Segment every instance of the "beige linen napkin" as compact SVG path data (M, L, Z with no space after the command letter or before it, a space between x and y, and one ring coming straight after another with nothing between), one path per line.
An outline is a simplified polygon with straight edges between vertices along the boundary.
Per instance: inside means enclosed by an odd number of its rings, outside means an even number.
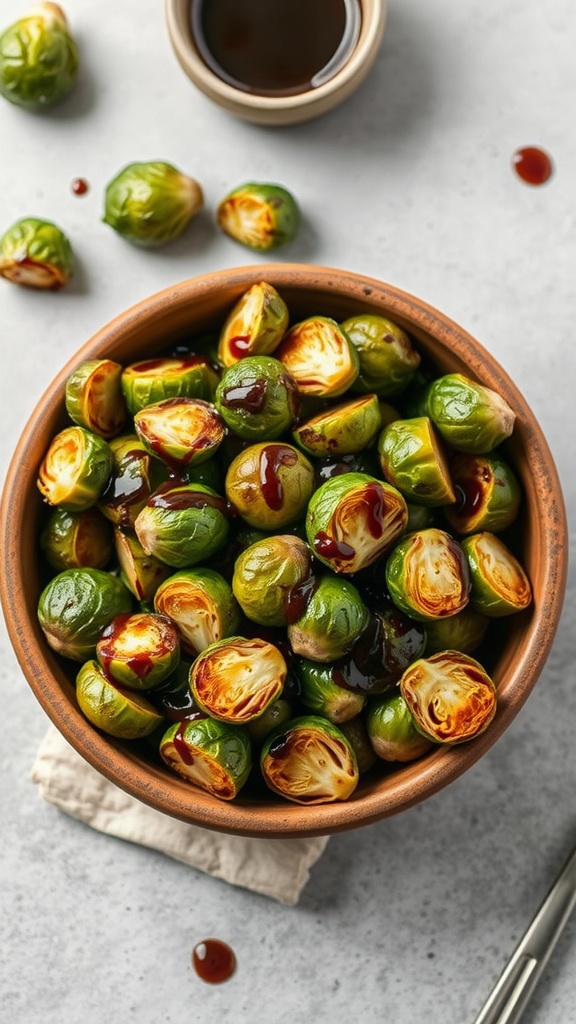
M38 784L41 797L69 815L86 823L98 831L160 851L177 860L227 882L273 898L286 905L295 905L309 877L310 870L325 848L329 837L275 840L256 839L222 834L174 819L142 803L105 779L78 754L52 725L39 747L31 772L32 781Z

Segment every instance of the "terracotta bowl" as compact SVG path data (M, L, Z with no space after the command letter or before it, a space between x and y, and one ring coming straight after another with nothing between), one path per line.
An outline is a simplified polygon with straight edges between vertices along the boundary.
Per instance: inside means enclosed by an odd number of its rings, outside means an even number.
M517 388L489 352L459 326L421 300L377 280L334 269L302 265L269 264L227 270L184 281L131 307L91 337L64 367L39 401L18 443L6 480L0 515L1 594L8 631L24 675L47 715L71 744L96 769L127 792L159 810L180 819L219 831L263 837L280 837L328 834L368 824L406 809L442 789L474 764L503 734L528 697L544 665L555 634L564 595L567 565L567 528L560 485L550 451L531 410ZM488 730L472 742L448 749L439 747L422 759L391 771L373 771L364 777L352 798L345 802L306 807L273 797L262 800L240 796L230 804L205 794L150 760L140 747L110 739L91 726L78 710L74 690L75 666L66 665L47 647L37 621L36 608L41 586L37 555L39 526L44 510L36 485L38 467L50 438L67 423L63 398L66 378L80 360L107 356L124 364L156 353L169 342L218 327L234 301L255 282L266 279L281 292L295 318L320 312L339 320L361 311L384 314L407 329L422 354L431 357L440 372L462 371L498 391L517 412L517 425L506 449L524 487L524 504L519 530L519 554L531 578L535 600L528 611L508 618L495 650L492 674L498 688L498 711Z

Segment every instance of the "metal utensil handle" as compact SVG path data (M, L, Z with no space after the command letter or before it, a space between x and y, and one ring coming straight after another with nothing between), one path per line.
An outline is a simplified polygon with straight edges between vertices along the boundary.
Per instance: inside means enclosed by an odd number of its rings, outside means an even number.
M500 977L474 1024L517 1024L525 1008L576 902L576 850L574 850L560 873Z

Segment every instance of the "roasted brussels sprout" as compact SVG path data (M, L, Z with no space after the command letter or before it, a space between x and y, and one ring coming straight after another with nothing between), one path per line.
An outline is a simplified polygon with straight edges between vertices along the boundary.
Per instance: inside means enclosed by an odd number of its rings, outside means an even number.
M250 446L239 453L229 466L225 482L225 492L228 499L247 524L257 529L269 530L282 530L303 516L314 487L314 470L307 458L294 446L278 442L264 442Z
M220 332L218 343L218 358L224 367L229 367L241 359L251 356L271 354L279 344L288 326L289 316L287 305L274 287L266 282L259 282L246 291L236 303L228 315Z
M404 670L415 660L424 654L427 634L423 626L400 611L390 602L388 606L380 606L371 613L368 624L360 635L348 657L332 665L333 678L336 683L354 692L366 695L377 694L387 691L397 683Z
M512 434L516 415L506 401L497 392L458 373L452 373L438 378L429 385L426 394L426 410L444 440L454 449L475 454L486 453L495 448Z
M375 393L381 397L387 398L401 394L411 382L420 363L420 356L413 347L409 337L399 326L385 318L375 314L364 313L349 318L343 322L342 327L354 345L358 353L360 362L360 372L351 388L358 393Z
M518 515L521 501L520 484L510 464L497 453L490 453L481 455L458 454L450 461L450 471L456 495L456 503L443 511L450 527L458 533L467 534L485 530L498 533L513 523Z
M113 455L108 443L101 437L79 426L70 426L58 433L51 442L40 466L37 483L44 500L51 505L56 505L67 511L82 511L95 505L104 491L113 469Z
M223 801L235 798L249 777L252 763L250 738L245 728L233 725L208 717L175 722L162 737L159 748L160 756L169 767L188 781Z
M262 714L246 723L246 728L253 742L260 745L271 732L290 720L293 717L291 704L286 698L280 697L268 706Z
M154 607L157 612L170 618L178 630L182 650L195 657L209 646L220 640L236 634L240 625L240 610L228 582L217 572L210 568L203 567L179 571L169 576L157 589L154 599Z
M82 362L68 377L65 389L65 403L67 412L73 422L109 440L115 437L121 430L127 417L127 412L121 388L122 365L110 359L93 359Z
M40 539L40 546L49 565L59 570L87 567L102 569L108 564L114 551L112 527L94 507L74 514L59 508L53 508L41 532Z
M180 644L176 627L164 616L146 612L124 613L115 616L102 631L96 646L96 657L107 676L122 687L138 690L148 690L162 682L177 668L180 658Z
M309 503L306 518L306 530L308 541L318 559L336 572L349 574L358 572L375 562L404 533L408 516L406 502L398 490L391 485L366 474L350 472L327 480L313 494Z
M96 660L91 659L84 663L76 676L76 697L81 711L92 724L107 734L120 739L138 739L148 736L163 723L163 717L149 700L140 693L123 689L116 685Z
M305 715L293 719L283 725L266 739L262 749L260 765L265 782L272 791L296 803L310 805L345 800L351 796L359 782L359 772L353 748L341 730L327 719L312 715Z
M122 581L112 574L99 569L80 568L65 570L53 577L41 593L37 611L39 623L50 647L58 653L75 661L84 661L93 655L101 632L115 615L131 611L132 597Z
M378 453L382 472L386 480L395 486L408 501L433 507L449 505L456 501L456 494L451 481L447 456L442 443L431 421L427 416L409 419L398 419L386 425L378 437Z
M163 245L181 235L191 220L203 206L203 192L197 181L181 172L171 164L161 161L130 163L108 183L105 192L105 205L103 221L129 242L146 247L155 247Z
M252 356L244 358L225 370L215 394L215 405L223 420L236 436L249 441L274 440L294 425L300 402L300 395L295 381L280 361L270 356Z
M319 663L303 658L296 658L294 668L300 684L300 700L310 711L323 716L338 725L355 717L361 712L366 702L366 698L362 693L349 690L336 682L333 666Z
M183 397L167 399L139 410L134 417L134 427L142 443L150 453L172 466L185 466L198 464L211 458L219 448L225 436L225 427L222 419L212 404L200 399Z
M98 501L98 507L104 516L113 523L125 529L133 528L137 515L144 506L153 491L165 481L168 475L167 468L158 460L154 459L136 434L126 434L112 439L109 443L113 459L113 468L107 484Z
M417 531L400 540L387 559L385 573L388 589L395 604L408 615L420 621L433 620L458 613L468 604L470 584L467 560L461 545L443 530L433 528Z
M183 357L168 357L142 360L131 364L124 368L121 375L121 387L128 410L133 415L145 407L170 398L188 397L212 401L219 379L219 374L206 356L197 354L191 354Z
M168 483L154 492L136 518L134 529L145 552L150 553L174 568L184 568L197 564L211 557L227 540L229 531L228 510L225 500L211 489L201 484L173 484Z
M73 274L74 258L69 240L59 227L52 223L38 218L27 217L17 221L0 237L0 276L18 285L45 290L57 290L67 284Z
M225 639L209 646L194 661L190 675L191 690L199 706L214 718L237 724L244 724L257 717L282 694L287 668L283 655L276 646L261 638L246 638L237 636Z
M293 439L307 454L320 458L332 457L360 453L372 443L381 426L381 414L377 396L367 395L346 402L323 411L297 425L293 432Z
M309 597L305 610L299 618L288 626L288 636L293 652L314 661L331 662L343 657L350 652L358 638L368 623L370 614L356 587L346 579L330 574L326 574L319 579L318 584Z
M241 553L235 563L232 584L233 592L245 615L254 622L268 627L283 626L299 617L303 610L309 593L315 584L311 569L311 553L304 541L294 535L272 535L256 542Z
M468 561L471 583L470 604L476 611L490 617L502 617L524 610L531 604L532 594L530 582L524 569L518 560L500 538L487 530L462 539L462 546Z
M430 620L426 621L426 641L425 652L426 656L447 649L457 650L466 654L472 654L479 648L483 641L490 621L487 616L477 611L472 606L472 591L469 604L461 611L454 615L442 619Z
M396 691L372 699L367 713L366 720L368 735L373 748L378 757L386 761L407 763L417 759L431 749L432 741L421 734L416 727L414 719L402 694Z
M323 316L314 316L298 323L289 329L275 352L276 357L282 362L294 377L302 394L327 398L340 396L351 387L357 377L359 369L359 359L356 350L341 327L331 318Z
M138 601L144 604L152 602L159 585L165 580L172 570L168 565L153 555L145 552L134 531L118 526L114 528L114 546L122 580L128 589Z
M300 222L300 212L294 196L285 188L276 184L248 182L236 188L220 201L217 210L217 223L224 233L241 244L251 249L262 251L271 251L293 240L297 233Z
M362 714L345 722L341 722L338 727L350 744L355 755L360 776L364 774L372 768L377 761L377 757L371 744L366 727L364 715Z
M32 111L38 111L58 102L70 93L76 82L79 64L78 51L64 12L56 3L42 2L33 6L29 13L4 30L0 37L0 94L14 104Z
M447 650L414 662L404 673L400 681L400 691L414 719L417 729L426 737L436 743L458 744L470 740L483 732L493 719L497 704L496 690L493 682L481 664L469 656L457 651Z

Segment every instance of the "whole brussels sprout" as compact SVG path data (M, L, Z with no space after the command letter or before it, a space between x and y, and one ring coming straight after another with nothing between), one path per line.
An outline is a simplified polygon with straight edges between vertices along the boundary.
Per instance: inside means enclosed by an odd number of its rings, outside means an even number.
M280 530L290 525L303 516L314 487L314 470L308 459L293 446L279 442L263 442L250 446L239 453L229 466L226 476L225 489L226 496L246 523L256 529L271 530Z
M306 516L306 532L309 543L316 557L335 572L348 574L357 572L374 563L404 533L408 516L406 502L398 490L391 485L366 474L350 472L327 480L315 491L310 500Z
M414 662L404 673L400 681L400 691L413 717L417 729L432 742L457 744L470 740L483 732L493 719L497 705L496 690L493 682L481 664L470 656L457 651L447 650Z
M490 619L486 615L475 610L472 606L472 592L471 590L470 602L463 610L452 616L445 618L426 621L426 641L425 652L426 656L443 650L454 649L466 654L471 654L479 648L486 634Z
M41 532L40 545L48 564L59 570L86 567L102 569L107 565L111 558L113 550L113 540L112 527L98 511L93 507L81 512L71 512L58 508L53 509Z
M328 398L340 396L351 387L359 373L359 359L356 350L341 327L331 318L323 316L314 316L296 324L289 329L275 352L276 357L285 365L295 379L301 394Z
M200 399L181 397L167 399L141 409L134 415L134 427L139 438L148 451L171 466L197 465L211 458L219 448L225 436L225 427L222 419L212 404Z
M0 237L0 276L17 285L44 290L57 290L67 284L73 274L74 266L74 256L69 240L62 230L51 222L37 218L27 217L17 221Z
M462 546L468 561L471 583L470 604L476 611L490 617L503 617L526 609L532 603L532 592L530 582L524 568L500 538L488 531L484 531L462 539Z
M171 769L186 780L222 800L233 800L247 781L252 766L251 745L249 736L245 728L233 725L208 717L182 720L171 725L160 741L159 752L162 759Z
M237 301L228 315L220 332L218 342L218 358L223 367L228 367L246 357L257 355L267 355L274 351L280 342L288 326L289 314L286 303L274 287L266 282L258 282L245 292Z
M409 502L430 506L446 506L456 501L456 494L451 481L447 455L431 421L427 416L409 419L398 419L386 425L378 437L378 453L382 472L386 480L397 488Z
M102 631L96 646L96 657L107 676L120 686L136 690L148 690L162 682L176 670L180 660L180 645L177 631L172 622L163 616L145 612L125 613L115 616Z
M338 727L350 744L353 750L358 766L359 774L362 775L369 771L377 761L377 757L371 744L368 734L363 713L345 722L341 722Z
M253 743L261 745L264 740L271 732L276 730L282 725L287 722L293 717L291 703L284 697L280 697L269 705L262 714L247 723L246 728Z
M109 440L115 437L121 430L127 417L127 412L121 388L122 365L110 359L93 359L82 362L68 377L65 388L65 403L67 412L73 422Z
M184 569L169 576L157 589L154 598L154 607L157 612L168 617L177 628L183 650L194 657L216 642L236 634L240 625L240 610L228 582L214 569L204 567L191 569Z
M217 206L217 223L224 233L244 246L258 251L271 251L293 240L297 233L300 222L300 211L294 196L284 187L276 184L248 182L234 189Z
M337 725L356 717L362 710L366 702L366 697L361 693L349 690L337 683L332 666L316 662L303 658L296 658L294 668L300 684L300 700L305 707L316 714L324 716Z
M303 614L293 623L288 626L288 636L293 652L314 661L331 662L343 657L350 652L358 638L368 624L370 614L355 586L347 580L327 573L319 579L317 587L310 596Z
M40 595L37 612L39 623L50 647L58 653L75 661L84 661L95 653L96 645L102 631L115 615L131 611L133 598L120 579L106 571L91 568L66 569L51 579Z
M315 584L311 569L311 553L304 541L294 535L273 535L255 542L239 555L235 563L232 584L232 590L245 615L254 622L271 627L285 625L300 615L306 602L307 596Z
M401 394L411 382L420 363L420 356L413 347L409 337L400 327L388 319L376 314L363 313L349 318L343 322L342 327L354 345L359 355L360 367L359 374L351 389L360 393L374 392L381 397L387 398Z
M90 659L80 669L76 678L76 697L80 708L86 718L95 726L107 734L120 739L140 739L149 735L163 723L163 717L148 699L139 693L122 689L112 681L96 660Z
M129 242L146 247L158 247L180 236L203 205L203 192L197 181L183 173L169 163L160 161L130 163L109 182L105 191L105 207L103 221Z
M390 603L373 609L368 624L359 637L348 657L332 665L332 675L335 683L351 691L365 695L380 694L395 686L405 669L415 660L423 655L426 648L427 632L421 624L403 613Z
M12 103L32 111L38 111L58 102L70 93L76 82L79 64L78 51L63 10L57 3L42 2L32 7L29 13L4 30L0 37L0 94Z
M426 394L426 410L444 440L454 449L475 454L486 453L497 447L512 434L516 415L503 397L493 390L470 379L463 374L453 373L438 378L429 385Z
M127 366L121 371L121 389L129 412L133 415L145 407L170 398L188 397L212 401L219 379L219 375L206 356L195 354L179 357L169 357L141 360Z
M153 458L136 434L126 434L112 439L109 444L113 459L113 466L109 480L98 501L98 507L103 515L113 523L125 529L132 529L137 516L154 490L167 480L168 471L159 460Z
M451 459L450 470L456 494L456 503L443 511L451 529L463 535L485 530L498 533L513 523L517 517L521 502L520 484L512 467L499 454L491 453L476 455L462 453Z
M376 697L371 701L366 718L367 729L371 744L378 757L386 761L407 763L419 758L432 747L432 741L421 734L416 727L413 717L403 696L397 692Z
M125 585L138 601L144 604L151 603L159 586L167 577L171 571L170 567L152 554L145 552L135 532L124 527L116 526L114 530L114 546L122 580Z
M274 440L293 426L300 404L300 397L296 383L282 363L270 356L248 356L225 370L215 394L215 405L223 420L236 436L249 441Z
M51 505L56 505L67 511L81 511L96 505L107 484L113 470L113 454L107 442L99 436L79 426L71 426L58 433L52 440L41 464L38 475L37 486L45 501Z
M282 694L287 668L283 655L276 646L261 638L246 638L237 636L224 639L206 648L194 661L190 675L190 686L197 704L213 718L237 724L244 724L259 716Z
M293 440L308 454L319 458L360 453L372 443L381 426L381 414L377 396L367 395L333 406L298 424L293 431Z
M260 763L262 774L267 785L273 792L299 804L312 805L349 799L356 788L359 780L359 772L353 748L341 730L327 719L313 715L305 715L293 719L281 726L266 739L262 749Z
M470 587L468 564L461 545L443 530L433 527L412 533L400 541L388 556L385 569L386 582L393 601L405 613L420 621L440 618L458 613L468 604Z
M186 568L206 560L225 544L229 532L228 509L224 499L209 488L199 484L173 484L168 483L153 493L137 517L133 528L145 552L153 555L174 568Z

